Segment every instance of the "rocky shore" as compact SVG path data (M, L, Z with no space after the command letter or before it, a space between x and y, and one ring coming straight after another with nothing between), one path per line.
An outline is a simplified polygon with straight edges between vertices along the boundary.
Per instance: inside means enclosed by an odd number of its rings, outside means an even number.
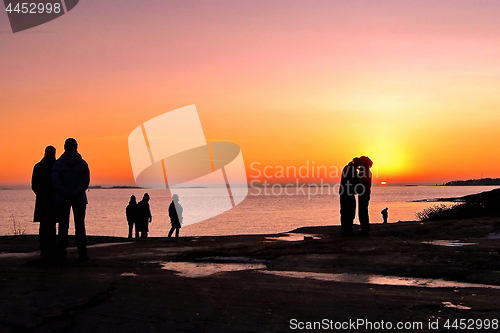
M273 332L296 331L302 328L328 329L333 331L372 332L390 331L407 332L437 332L468 331L451 325L455 319L465 319L466 323L476 325L474 332L493 332L492 327L485 329L486 320L500 320L500 218L480 218L475 219L433 222L403 222L392 224L375 224L369 237L341 238L338 226L300 228L287 234L207 237L129 239L110 237L89 237L89 262L79 263L75 249L68 252L68 263L63 266L43 263L39 258L36 235L0 237L0 278L1 282L0 331L5 332Z

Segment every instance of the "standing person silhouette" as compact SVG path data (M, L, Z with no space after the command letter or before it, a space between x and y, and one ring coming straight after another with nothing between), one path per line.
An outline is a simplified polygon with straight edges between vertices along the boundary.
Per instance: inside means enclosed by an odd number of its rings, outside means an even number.
M51 261L55 259L57 247L56 236L55 188L52 179L52 169L56 159L56 148L48 145L45 149L45 154L41 161L34 166L31 183L31 187L36 196L34 215L33 222L39 222L39 238L41 255L44 260Z
M148 237L149 225L152 221L152 217L150 209L149 202L150 198L148 193L145 193L142 200L137 204L137 213L136 232L137 234L137 229L141 234L141 238L145 238Z
M179 237L179 230L180 230L183 218L182 216L183 212L183 208L179 203L179 198L177 194L172 195L172 201L170 205L169 206L169 215L171 222L171 228L169 232L168 237L172 237L171 236L175 229L176 233L175 237Z
M129 232L128 237L130 240L132 237L133 229L135 224L135 237L139 239L139 232L137 223L138 213L138 209L135 195L131 195L129 203L126 209L126 216L129 228Z
M341 237L349 237L353 235L352 228L353 230L353 223L356 212L356 204L355 189L358 181L357 168L359 165L359 158L355 158L345 166L342 171L342 176L339 189L340 201L341 229Z
M90 181L90 174L88 165L77 151L78 146L77 141L73 138L68 138L65 142L64 147L65 151L54 164L52 172L52 177L56 191L55 201L59 214L59 227L58 242L59 258L63 264L66 260L66 251L68 243L68 233L70 214L71 208L73 211L76 243L78 250L80 261L85 261L89 259L87 255L87 245L85 223L86 206L88 202L86 194Z
M381 212L383 218L383 222L385 225L388 221L388 207L384 208Z
M368 236L370 231L369 218L369 213L368 208L371 195L372 175L370 168L373 166L373 162L366 156L360 156L360 165L358 168L358 184L357 188L358 200L358 217L360 222L361 228L361 236Z

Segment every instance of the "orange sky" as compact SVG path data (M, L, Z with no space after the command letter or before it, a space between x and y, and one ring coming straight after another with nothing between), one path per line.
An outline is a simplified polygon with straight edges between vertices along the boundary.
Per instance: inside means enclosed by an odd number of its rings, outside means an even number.
M162 113L195 103L208 141L231 141L241 146L249 177L256 174L248 166L257 161L262 166L301 166L314 161L316 165L343 167L353 156L369 155L377 168L379 180L408 183L439 183L451 180L500 176L500 158L497 153L500 136L500 1L291 1L147 1L109 1L85 0L69 13L47 24L16 34L11 34L6 15L0 13L0 45L2 52L0 67L0 185L29 184L33 165L41 158L46 144L55 145L60 155L65 137L73 136L78 140L81 153L90 165L92 185L134 184L128 153L127 138L131 131L142 123Z

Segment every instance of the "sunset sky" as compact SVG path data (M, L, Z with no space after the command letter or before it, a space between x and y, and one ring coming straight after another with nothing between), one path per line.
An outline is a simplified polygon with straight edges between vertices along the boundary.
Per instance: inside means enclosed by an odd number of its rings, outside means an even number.
M262 166L302 166L308 162L317 165L342 167L355 156L368 155L377 167L379 181L394 183L440 183L452 180L500 176L500 1L380 0L376 1L254 0L201 1L179 0L82 0L71 12L43 25L13 35L2 3L0 7L0 116L0 185L29 184L33 165L42 158L45 145L53 144L62 154L64 139L75 136L79 143L79 151L90 166L92 185L134 185L128 150L128 136L137 126L162 113L192 104L196 105L207 141L228 141L240 145L249 176L256 174L248 167L256 161Z

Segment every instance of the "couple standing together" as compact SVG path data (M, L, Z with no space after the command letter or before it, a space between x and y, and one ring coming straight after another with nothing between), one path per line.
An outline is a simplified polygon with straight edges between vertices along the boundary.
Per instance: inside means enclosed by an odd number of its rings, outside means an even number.
M80 261L88 261L85 222L87 199L86 193L90 180L89 166L77 151L78 145L76 139L69 138L65 141L64 148L65 152L56 161L56 148L48 145L45 150L44 158L34 166L32 177L32 189L36 196L34 216L34 222L40 222L39 237L42 258L51 262L57 260L62 263L66 261L66 251L68 244L68 231L71 208L73 210L75 229L75 237ZM58 233L56 241L56 223L59 223Z
M148 193L145 193L142 200L137 203L135 194L130 197L129 205L126 208L126 215L129 227L129 231L128 238L131 240L134 226L135 224L135 237L139 239L139 233L143 239L148 236L149 229L149 225L152 221L152 217L149 204L150 197Z
M346 237L353 236L353 223L356 213L356 194L358 197L358 216L361 227L361 232L360 236L368 236L370 228L369 223L369 216L368 209L371 192L371 188L372 174L370 169L374 163L366 156L362 156L355 158L343 168L339 192L340 198L341 232L341 236Z

